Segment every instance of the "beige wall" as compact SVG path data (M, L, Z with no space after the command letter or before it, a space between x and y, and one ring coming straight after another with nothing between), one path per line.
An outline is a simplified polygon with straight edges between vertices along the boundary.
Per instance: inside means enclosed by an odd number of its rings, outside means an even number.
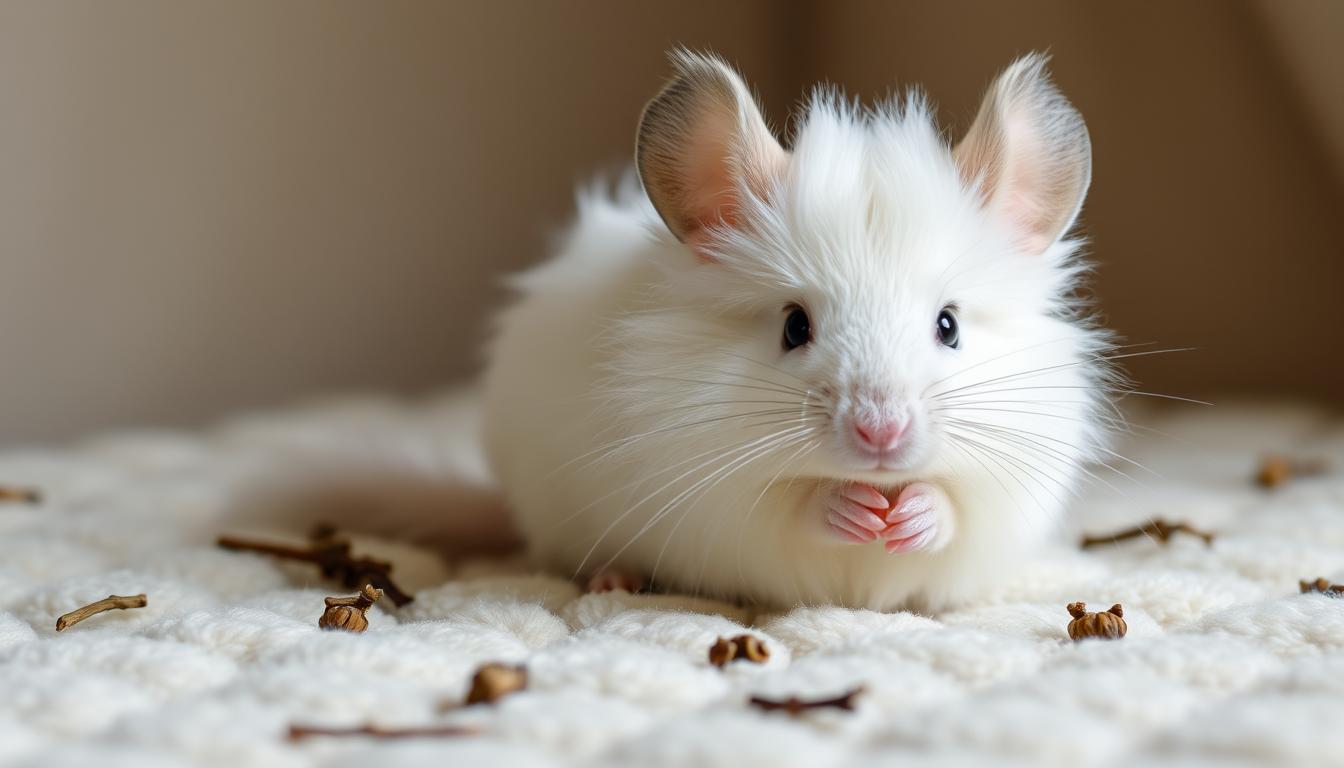
M1230 393L1302 394L1344 405L1344 179L1329 162L1343 136L1326 130L1311 105L1319 97L1336 108L1344 94L1344 3L1324 13L1314 0L1268 0L1261 4L1203 0L1157 3L1080 3L1064 0L985 3L960 1L932 3L852 2L814 5L810 27L815 44L804 77L831 79L865 95L885 92L894 74L905 82L923 83L942 106L942 115L964 130L989 74L1017 53L1034 49L1051 50L1058 82L1086 117L1093 141L1094 173L1083 224L1099 267L1094 283L1107 323L1133 342L1152 342L1165 347L1198 347L1196 352L1131 359L1128 366L1146 390L1218 398ZM1269 35L1281 20L1317 28L1310 38L1336 40L1335 48L1313 47L1317 60L1302 67L1315 81L1305 83L1280 66L1283 53L1296 51L1301 34Z
M5 2L0 5L0 356L5 363L0 442L64 437L115 425L192 423L237 409L284 402L307 393L361 389L426 391L474 370L487 309L497 303L496 274L534 261L568 213L574 181L628 161L633 126L643 102L664 74L663 50L677 41L724 48L754 72L768 71L778 33L759 3L638 5L610 2L580 21L563 2L430 3L304 2L187 3L165 2Z
M1097 289L1112 324L1134 340L1204 347L1198 355L1133 366L1150 388L1194 394L1233 389L1333 396L1344 383L1337 358L1344 336L1337 296L1344 274L1341 188L1297 69L1320 76L1319 66L1276 55L1293 24L1266 24L1252 6L1192 2L1107 8L1069 3L680 3L20 2L0 1L0 360L5 360L0 443L60 439L111 426L195 424L243 408L277 404L308 394L358 389L425 392L473 371L499 273L540 259L549 233L566 220L574 183L626 163L638 110L666 73L661 51L677 42L719 49L742 66L780 119L811 79L827 77L868 96L895 82L924 82L958 125L964 125L983 83L1017 51L1053 49L1059 79L1088 117L1096 147L1095 193L1085 216L1102 266Z

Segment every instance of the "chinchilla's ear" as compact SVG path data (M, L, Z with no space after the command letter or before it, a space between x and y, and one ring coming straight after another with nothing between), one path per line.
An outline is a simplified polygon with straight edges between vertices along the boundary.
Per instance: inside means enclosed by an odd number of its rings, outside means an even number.
M1046 69L1047 55L1031 54L1017 60L999 76L987 93L972 126L953 154L964 183L977 189L986 208L1011 226L1023 251L1040 255L1066 233L1076 218L1091 180L1091 141L1082 117L1053 84Z
M707 261L713 258L704 250L708 227L738 224L742 195L753 194L762 198L787 161L786 153L767 127L747 87L732 68L716 57L678 49L670 55L676 71L674 78L644 109L637 137L636 162L639 177L657 211L674 235Z

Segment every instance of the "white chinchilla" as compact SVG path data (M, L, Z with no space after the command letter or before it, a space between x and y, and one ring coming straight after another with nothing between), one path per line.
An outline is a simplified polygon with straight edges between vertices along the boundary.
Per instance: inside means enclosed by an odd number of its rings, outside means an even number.
M1081 271L1076 240L1067 239L1090 182L1090 142L1082 118L1052 84L1039 54L1015 61L993 84L971 129L954 148L947 144L917 95L864 111L828 89L815 92L786 151L772 135L739 75L715 56L675 52L675 78L647 107L638 130L636 161L641 186L581 197L578 220L553 259L516 279L522 300L502 314L485 383L485 440L490 462L530 549L541 563L570 574L634 573L672 590L778 605L827 603L876 609L942 606L966 596L1030 552L1053 530L1088 463L1103 451L1107 337L1079 315L1075 292Z

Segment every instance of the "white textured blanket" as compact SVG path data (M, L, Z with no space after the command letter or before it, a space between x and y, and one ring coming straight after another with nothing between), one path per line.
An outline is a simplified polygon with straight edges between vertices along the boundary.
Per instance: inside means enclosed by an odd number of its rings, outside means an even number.
M1273 763L1288 765L1344 764L1344 599L1298 593L1298 579L1344 576L1344 424L1304 410L1216 408L1137 420L1175 436L1143 438L1124 451L1162 476L1127 467L1138 483L1116 477L1081 503L1072 531L1109 532L1154 516L1185 521L1218 532L1212 547L1185 535L1164 545L1144 538L1082 552L1067 546L985 590L980 604L942 615L882 614L814 606L772 615L674 596L585 595L562 578L530 572L520 561L441 562L421 548L360 543L397 562L397 575L417 596L407 607L374 606L365 635L318 630L323 596L351 593L317 577L313 569L215 549L216 534L241 528L237 514L246 485L320 453L431 476L454 457L442 440L452 402L413 407L362 400L256 417L205 434L129 433L58 452L12 452L0 457L0 483L42 489L42 505L0 503L0 763L41 766L275 765L280 766L504 765L891 766L1020 762L1089 765ZM294 722L320 725L473 723L481 735L391 741L356 738L285 739ZM494 705L441 712L442 703L461 699L474 668L488 660L527 663L531 688ZM1250 482L1260 454L1273 450L1332 458L1340 472L1265 492ZM1122 602L1130 631L1124 640L1069 642L1065 604L1080 599L1096 610ZM825 697L861 684L866 688L854 712L762 713L745 705L749 695ZM750 631L774 651L766 665L737 662L720 671L705 661L714 638ZM57 635L56 616L110 594L148 594L148 607L99 615Z

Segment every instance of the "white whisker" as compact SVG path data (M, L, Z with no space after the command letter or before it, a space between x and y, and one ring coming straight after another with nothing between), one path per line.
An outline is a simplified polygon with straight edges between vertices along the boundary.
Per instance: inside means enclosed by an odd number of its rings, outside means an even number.
M1114 355L1088 355L1079 360L1036 368L996 377L979 382L958 387L932 395L931 399L938 399L954 393L994 383L1021 378L1027 378L1054 371L1070 368L1091 366L1112 361L1136 357L1191 351L1196 348L1172 348Z
M689 487L676 495L653 515L645 523L628 542L609 557L603 568L608 567L638 539L655 525L678 503L706 483L717 482L716 478L726 477L725 472L730 475L782 443L787 445L790 440L809 430L810 426L805 425L783 433L770 436L773 442L753 448L748 452L733 459L704 477L696 481ZM617 524L659 492L666 489L669 485L664 485L660 489L629 508L612 523L595 542L576 571L581 572L595 550ZM677 479L685 478L685 474Z

